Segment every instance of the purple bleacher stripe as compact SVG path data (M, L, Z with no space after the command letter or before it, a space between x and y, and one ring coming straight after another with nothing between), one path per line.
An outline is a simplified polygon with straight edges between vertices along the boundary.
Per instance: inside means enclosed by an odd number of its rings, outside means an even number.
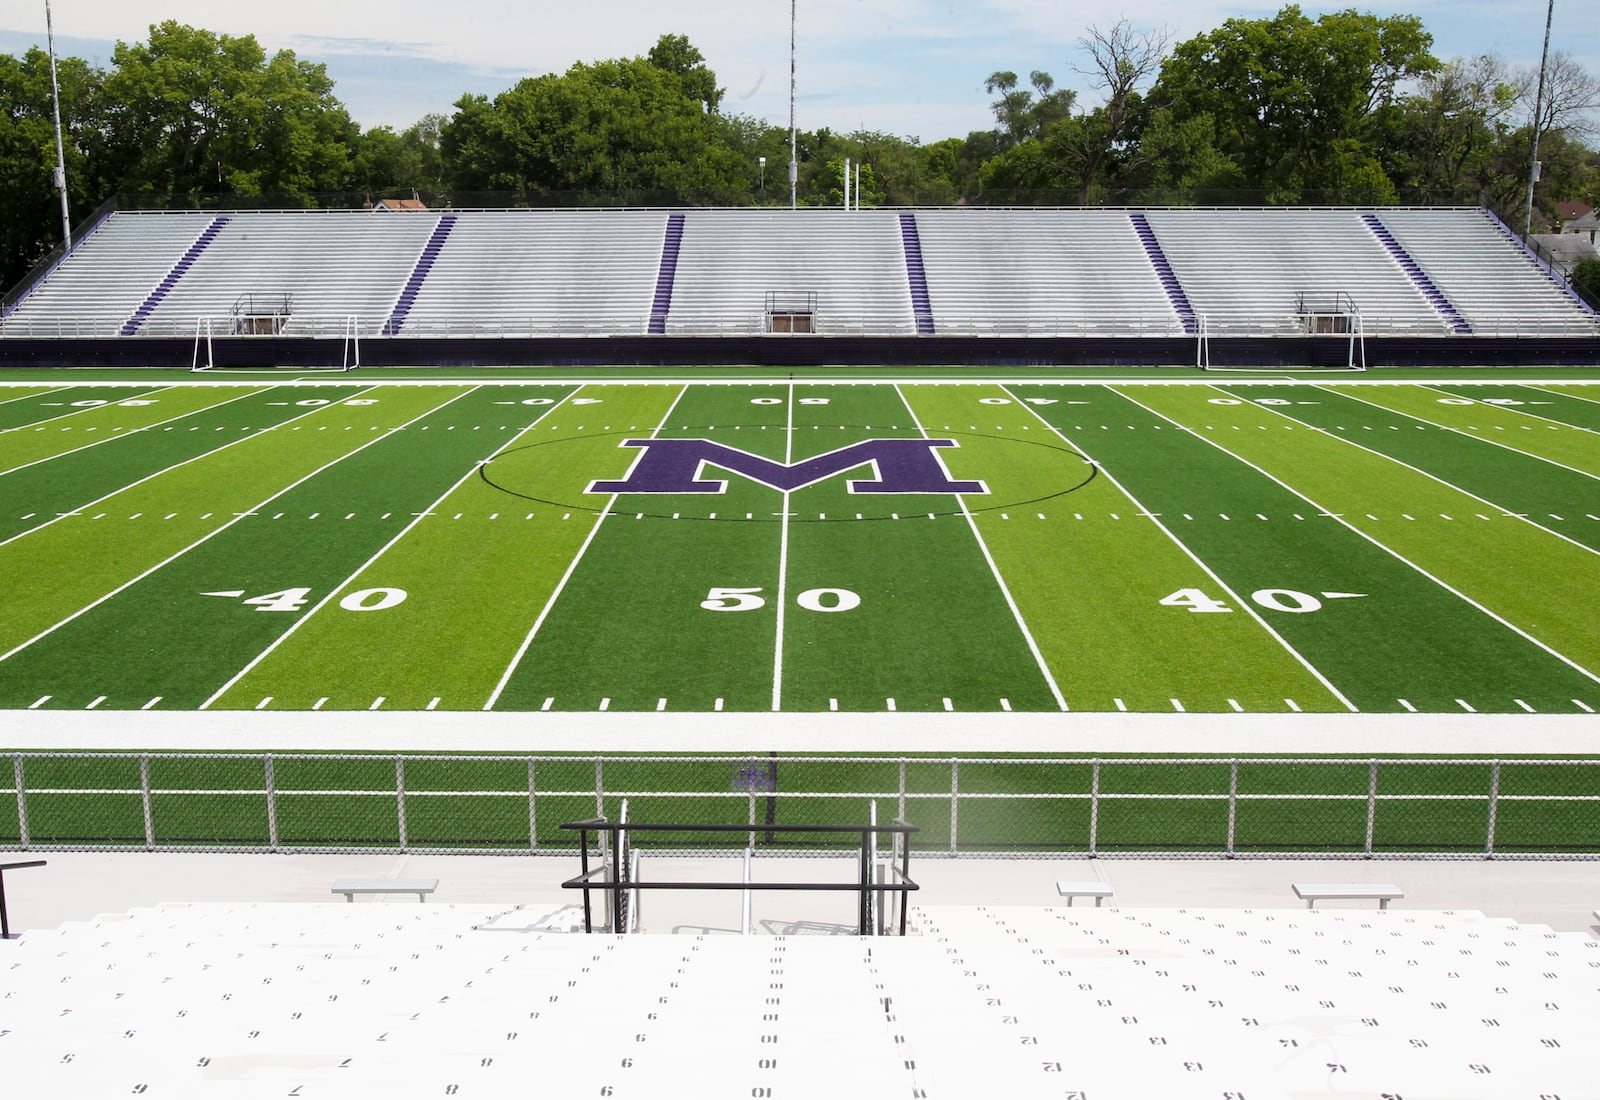
M456 221L456 215L446 214L441 216L424 247L396 302L390 317L381 330L381 335L388 336L398 335L417 297L424 282L453 228Z
M1376 214L1366 213L1361 215L1363 223L1394 260L1428 302L1443 317L1454 333L1461 335L1469 335L1473 332L1470 325L1410 254L1392 235Z
M120 329L120 335L131 336L136 334L154 310L186 273L198 257L212 242L221 230L231 219L225 216L219 216L202 232L164 278L151 292Z
M1129 212L1129 219L1174 311L1182 322L1185 333L1192 334L1198 330L1195 312L1144 213L1140 212Z
M683 214L670 214L667 221L648 327L649 334L658 335L665 334L667 314L670 310L676 270L686 218Z
M911 299L915 316L918 335L934 335L935 329L915 215L911 213L901 213L898 217Z

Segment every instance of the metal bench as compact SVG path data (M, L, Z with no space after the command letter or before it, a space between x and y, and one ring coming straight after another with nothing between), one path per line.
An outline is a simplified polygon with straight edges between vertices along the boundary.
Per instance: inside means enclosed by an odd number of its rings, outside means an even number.
M1095 898L1095 907L1100 907L1103 900L1112 896L1113 891L1110 885L1104 881L1088 880L1083 881L1061 880L1056 883L1057 893L1067 898L1069 907L1073 906L1073 899L1081 896Z
M424 902L426 895L435 891L438 885L438 878L392 879L339 878L333 884L331 892L344 894L348 902L353 903L355 894L417 893L419 902Z
M1317 900L1378 900L1380 909L1386 909L1390 900L1400 899L1405 896L1403 891L1393 884L1379 883L1294 883L1292 887L1296 896L1307 902L1308 909L1313 908Z

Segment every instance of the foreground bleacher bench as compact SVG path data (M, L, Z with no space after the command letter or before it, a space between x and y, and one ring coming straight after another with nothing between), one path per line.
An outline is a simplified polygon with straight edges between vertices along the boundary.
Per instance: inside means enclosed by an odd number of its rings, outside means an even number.
M1402 899L1405 893L1393 884L1373 883L1294 883L1292 887L1297 897L1307 901L1307 908L1314 908L1315 902L1321 900L1378 900L1380 909L1386 909L1390 900Z
M1068 906L1072 907L1075 897L1094 897L1096 908L1100 907L1104 899L1112 896L1113 890L1107 882L1092 880L1076 881L1070 880L1059 880L1056 884L1058 894L1068 899Z
M417 893L419 903L425 901L425 895L434 892L438 885L438 878L394 879L341 878L334 881L331 893L344 893L347 901L353 903L355 894Z

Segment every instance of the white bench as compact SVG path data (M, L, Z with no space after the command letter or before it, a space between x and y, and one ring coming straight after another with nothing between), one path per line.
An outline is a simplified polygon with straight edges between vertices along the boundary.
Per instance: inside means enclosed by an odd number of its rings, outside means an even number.
M1294 883L1292 887L1296 896L1307 902L1308 909L1313 908L1317 900L1378 900L1380 909L1386 909L1390 900L1404 898L1404 892L1394 884L1376 883Z
M424 902L426 895L435 891L438 885L438 878L400 879L381 879L341 878L334 881L331 892L344 894L348 902L353 903L355 894L417 893L419 902Z
M1095 907L1100 907L1103 900L1113 894L1111 886L1107 882L1092 880L1077 881L1067 880L1060 880L1056 884L1058 894L1067 898L1069 907L1073 906L1073 899L1081 896L1095 898Z

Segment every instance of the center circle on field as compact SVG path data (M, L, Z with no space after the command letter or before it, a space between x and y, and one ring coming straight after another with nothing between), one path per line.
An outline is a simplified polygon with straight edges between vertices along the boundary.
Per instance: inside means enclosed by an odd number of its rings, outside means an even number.
M1045 441L969 431L941 429L928 438L956 437L988 440L1055 453L1063 466L1061 484L1047 492L974 507L969 505L980 494L965 494L969 507L929 511L920 510L914 515L955 516L999 511L1033 505L1065 496L1087 487L1099 474L1099 466L1064 440ZM510 461L514 456L553 446L622 437L643 438L638 430L591 433L535 442L502 450L478 466L478 476L487 486L512 497L567 510L601 514L608 510L604 505L558 499L518 489ZM633 510L627 513L649 519L673 519L706 522L780 522L781 515L760 515L743 518L743 514L701 515ZM886 508L883 515L841 515L822 518L790 515L791 523L823 523L891 520L893 509ZM713 428L691 425L674 428L675 435L658 438L711 438ZM852 501L897 500L904 494L852 494ZM716 426L716 436L735 430L760 430L771 425ZM678 499L719 500L723 494L672 494ZM870 427L842 425L846 431L871 432ZM851 471L832 476L860 479ZM733 481L742 475L730 472L724 480ZM882 437L867 438L919 438L914 436ZM932 496L949 495L931 493L910 495ZM653 494L624 494L639 498ZM603 474L588 480L607 480ZM706 435L694 435L703 427ZM708 507L707 512L720 512L714 507Z

